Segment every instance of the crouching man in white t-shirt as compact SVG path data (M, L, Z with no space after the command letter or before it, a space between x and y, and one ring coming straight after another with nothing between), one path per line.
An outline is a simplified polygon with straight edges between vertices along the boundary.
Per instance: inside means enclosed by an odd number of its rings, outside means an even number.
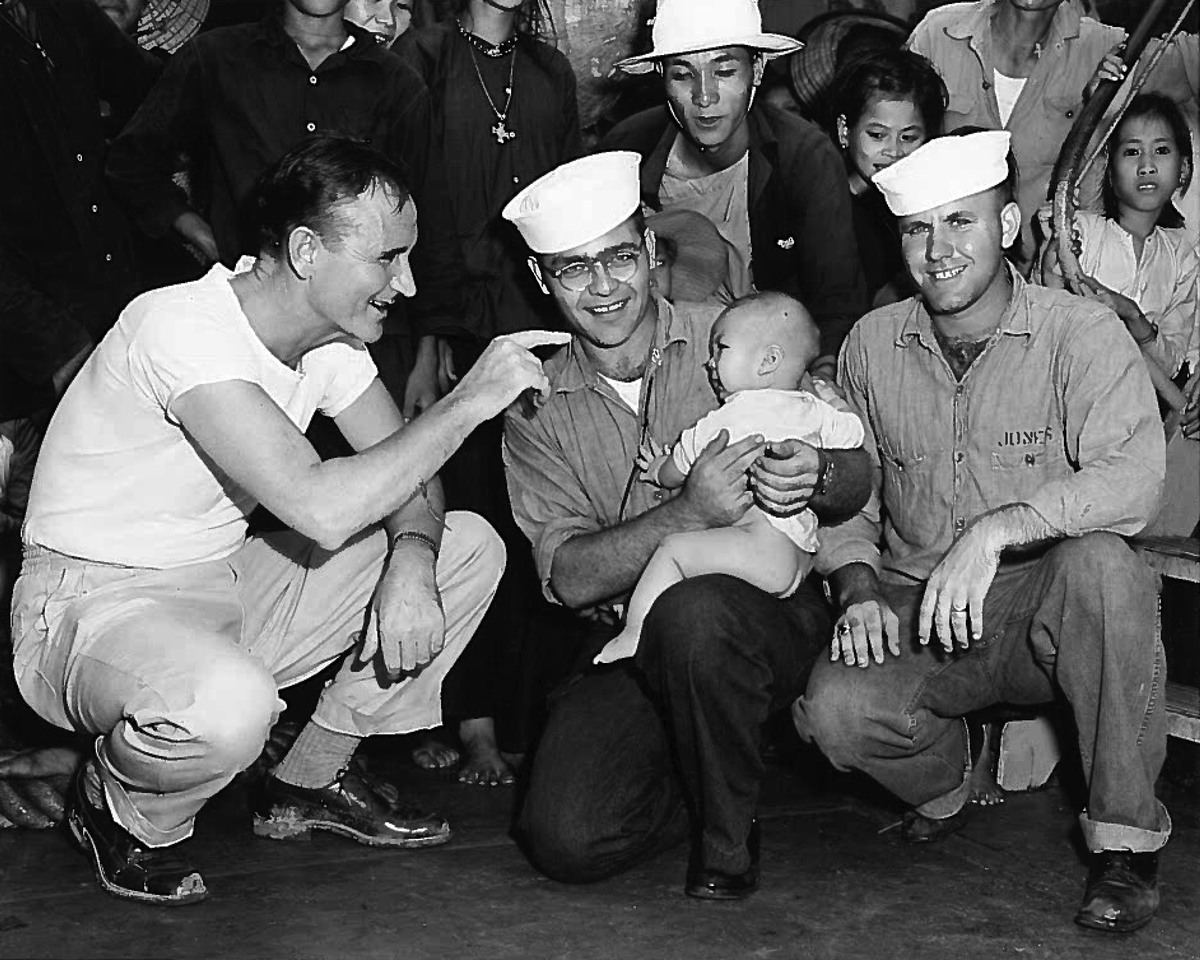
M365 779L350 762L362 737L418 730L440 723L440 683L475 630L493 595L504 561L502 542L485 522L470 513L444 513L435 473L476 425L496 415L526 389L547 390L541 364L526 346L557 340L537 331L494 342L453 392L407 427L379 379L363 343L377 339L390 301L415 292L408 256L417 238L416 211L394 166L372 150L346 140L316 137L295 148L264 176L255 198L262 252L231 271L218 264L201 280L144 294L130 304L69 388L49 429L36 470L24 533L25 557L12 605L16 672L23 695L40 715L60 726L98 735L68 795L68 822L106 890L123 898L166 904L194 902L206 896L204 881L175 845L189 837L202 804L256 759L281 708L277 689L303 680L352 650L256 804L254 828L259 835L283 839L323 828L375 846L421 847L449 840L446 820L399 802L394 789ZM317 410L332 417L357 454L322 462L302 433ZM286 532L246 539L246 517L260 502L291 528Z

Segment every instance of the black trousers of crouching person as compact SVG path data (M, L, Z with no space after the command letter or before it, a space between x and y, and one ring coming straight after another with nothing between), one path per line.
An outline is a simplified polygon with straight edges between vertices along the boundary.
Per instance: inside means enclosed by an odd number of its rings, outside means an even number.
M784 601L729 575L708 575L677 583L659 598L646 621L635 660L584 670L556 697L533 762L528 793L519 818L519 832L533 864L549 876L565 882L592 882L621 872L690 834L705 868L740 873L750 866L746 840L754 817L764 768L761 752L761 727L772 713L790 705L803 690L817 654L828 647L832 613L817 589L809 582Z

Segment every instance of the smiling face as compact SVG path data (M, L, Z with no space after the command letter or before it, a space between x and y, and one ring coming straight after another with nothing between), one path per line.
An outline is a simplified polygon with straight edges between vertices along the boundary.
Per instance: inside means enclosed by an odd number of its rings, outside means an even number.
M557 254L539 257L539 278L555 298L562 313L578 336L594 347L609 349L623 347L645 323L654 324L655 316L650 291L650 269L649 252L635 220L631 218L594 240ZM568 289L553 273L567 268L571 273L578 270L585 257L603 261L635 259L636 263L628 279L618 280L600 263L591 264L587 285L581 290Z
M850 163L854 186L865 189L873 175L911 153L927 139L926 127L920 112L912 100L885 99L876 94L868 100L861 114L853 124L848 124L844 115L839 117L837 123L839 141Z
M348 337L371 343L381 336L387 310L398 296L412 297L416 291L408 257L417 239L416 210L411 198L397 211L395 192L377 185L369 191L343 204L338 214L344 226L340 234L323 239L311 233L311 248L298 250L311 265L308 278L310 307L336 330Z
M1009 0L1010 5L1019 11L1025 12L1029 12L1053 10L1062 4L1063 0Z
M344 11L344 18L368 31L380 44L390 44L394 38L397 24L394 0L349 0Z
M667 99L686 136L701 150L713 150L745 134L745 122L754 89L762 80L762 61L744 47L728 47L665 58L662 67Z
M301 16L318 18L322 19L335 16L341 16L348 0L287 0L287 6Z
M1006 286L1003 248L1011 244L1020 230L1020 212L1015 203L1005 203L1001 189L989 189L921 213L899 218L903 256L908 270L921 292L930 313L936 315L955 315L963 313Z
M1124 120L1109 162L1109 177L1118 208L1144 212L1155 212L1167 205L1176 189L1180 186L1185 160L1182 156L1170 125L1159 116L1145 115Z

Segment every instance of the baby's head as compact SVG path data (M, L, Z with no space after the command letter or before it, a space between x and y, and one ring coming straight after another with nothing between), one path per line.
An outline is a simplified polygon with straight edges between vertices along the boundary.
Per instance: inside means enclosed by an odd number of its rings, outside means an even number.
M769 388L791 390L798 389L807 368L820 353L819 333L807 309L796 299L778 292L762 292L740 299L728 307L715 322L710 335L710 358L706 365L713 388L722 402L737 391Z

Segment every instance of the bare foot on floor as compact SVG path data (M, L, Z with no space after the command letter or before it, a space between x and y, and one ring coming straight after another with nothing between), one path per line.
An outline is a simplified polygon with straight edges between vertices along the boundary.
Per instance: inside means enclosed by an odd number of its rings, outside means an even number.
M982 726L983 743L980 754L976 761L970 776L970 788L969 799L971 803L983 806L997 805L1005 803L1005 792L996 780L996 762L998 755L998 746L997 742L1001 728L1000 724L987 723Z
M495 736L493 719L489 717L467 719L460 723L459 734L464 750L464 759L458 773L459 782L470 785L489 786L505 786L513 784L515 780L514 771L498 748Z
M418 746L413 749L412 756L414 763L423 769L430 770L448 769L454 766L459 762L460 756L457 750L435 738L432 734L426 734L420 741Z

